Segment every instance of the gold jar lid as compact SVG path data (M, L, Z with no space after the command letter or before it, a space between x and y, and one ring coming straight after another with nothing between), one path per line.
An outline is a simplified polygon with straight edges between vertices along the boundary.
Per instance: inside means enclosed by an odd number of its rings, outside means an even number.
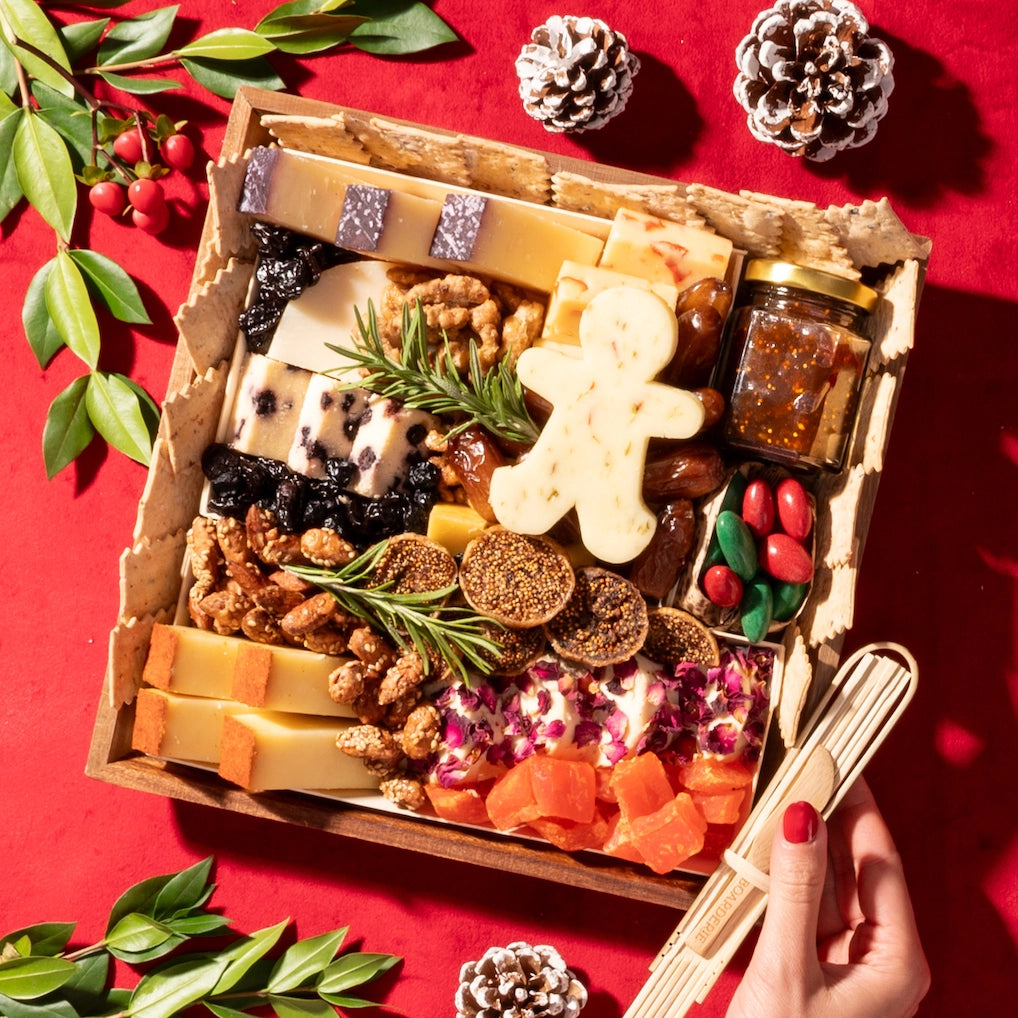
M765 259L755 259L748 262L745 272L745 279L749 282L760 282L788 286L820 294L853 304L868 312L873 310L880 296L876 291L856 281L817 269L808 268L784 261Z

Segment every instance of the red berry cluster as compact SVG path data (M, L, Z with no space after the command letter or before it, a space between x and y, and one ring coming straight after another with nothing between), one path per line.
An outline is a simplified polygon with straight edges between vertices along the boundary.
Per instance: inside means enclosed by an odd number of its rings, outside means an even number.
M112 217L120 216L129 208L134 225L148 234L160 234L169 223L170 210L160 178L172 170L186 171L195 159L195 148L190 138L175 126L169 126L166 118L160 117L153 127L134 120L114 123L126 125L112 139L112 155L104 151L105 158L112 168L102 173L96 166L91 168L103 178L90 184L88 194L91 205L98 211ZM156 163L153 157L157 152L160 162Z

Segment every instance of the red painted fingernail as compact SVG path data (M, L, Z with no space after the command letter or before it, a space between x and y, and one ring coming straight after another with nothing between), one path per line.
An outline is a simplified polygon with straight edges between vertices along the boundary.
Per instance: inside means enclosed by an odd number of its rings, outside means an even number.
M817 811L809 802L800 801L791 804L785 811L783 819L783 833L785 838L789 843L800 844L812 842L817 835L819 824L819 817Z

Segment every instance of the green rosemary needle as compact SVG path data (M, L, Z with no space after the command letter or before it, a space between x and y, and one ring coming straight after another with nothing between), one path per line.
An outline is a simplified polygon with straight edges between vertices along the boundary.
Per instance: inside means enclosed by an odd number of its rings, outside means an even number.
M387 353L379 335L377 317L373 304L369 300L366 323L357 308L355 313L361 336L361 346L350 348L327 344L329 348L349 361L367 369L369 373L351 385L397 400L407 406L437 414L453 414L460 419L448 434L455 434L476 423L498 436L514 442L534 444L540 432L527 411L521 383L512 368L503 359L485 373L481 367L477 345L472 339L469 344L469 370L467 379L461 376L454 363L447 336L443 355L433 365L428 357L427 325L424 310L420 304L403 309L400 359L395 359Z
M459 589L455 583L435 591L408 593L393 591L391 581L376 585L371 584L371 573L388 542L383 541L374 545L348 564L336 569L291 565L284 568L330 593L344 610L386 634L404 651L417 650L427 673L431 654L437 654L469 685L466 661L482 674L490 673L493 660L501 651L500 644L485 634L484 625L488 621L468 608L445 604L446 599Z

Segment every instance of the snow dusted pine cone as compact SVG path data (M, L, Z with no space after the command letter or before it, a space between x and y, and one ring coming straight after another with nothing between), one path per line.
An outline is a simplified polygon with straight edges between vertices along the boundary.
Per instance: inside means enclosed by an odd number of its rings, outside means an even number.
M519 91L526 112L552 133L598 129L623 110L633 87L632 79L639 70L639 60L629 49L626 37L597 18L555 15L533 30L530 43L523 47L515 65L520 80Z
M524 942L514 942L504 948L492 946L478 961L465 963L460 970L460 985L456 995L456 1018L575 1018L587 1003L587 990L578 981L555 949L546 945L532 946Z
M736 48L736 61L740 72L734 84L735 95L748 114L748 128L757 139L780 146L787 153L819 161L830 159L837 151L862 145L871 139L888 108L887 99L893 88L893 56L885 42L868 36L869 24L859 8L846 0L781 0L757 16L751 31Z

